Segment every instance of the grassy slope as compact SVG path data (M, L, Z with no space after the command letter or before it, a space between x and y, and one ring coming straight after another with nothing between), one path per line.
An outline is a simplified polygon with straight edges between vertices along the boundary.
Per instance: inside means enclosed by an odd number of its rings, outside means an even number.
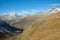
M36 21L34 22L35 23L30 25L30 27L28 27L28 29L25 30L21 36L18 36L18 40L60 40L60 12L57 13L46 17L45 16L41 18L39 17L36 19ZM42 19L42 20L39 20L39 19ZM38 21L37 21L38 20Z

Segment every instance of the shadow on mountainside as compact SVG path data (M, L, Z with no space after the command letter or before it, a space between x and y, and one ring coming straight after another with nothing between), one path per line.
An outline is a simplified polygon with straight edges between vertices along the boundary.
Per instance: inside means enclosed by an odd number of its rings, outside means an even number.
M14 36L18 34L19 32L19 34L23 32L23 29L17 28L9 25L9 24L2 20L0 20L0 38L1 40L10 36Z

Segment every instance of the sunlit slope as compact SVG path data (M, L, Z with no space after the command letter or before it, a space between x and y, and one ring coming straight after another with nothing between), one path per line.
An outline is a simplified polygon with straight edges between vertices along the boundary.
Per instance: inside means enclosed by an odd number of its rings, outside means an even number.
M18 40L60 40L60 12L58 12L58 13L50 15L46 17L41 20L37 21L33 24L27 29L25 30L21 36L18 36ZM39 17L37 20L40 19Z

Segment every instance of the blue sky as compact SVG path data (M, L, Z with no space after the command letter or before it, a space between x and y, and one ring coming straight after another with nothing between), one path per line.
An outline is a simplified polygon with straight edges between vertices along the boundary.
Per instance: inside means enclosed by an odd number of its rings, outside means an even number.
M13 11L17 12L26 11L30 11L28 12L33 11L43 11L48 9L52 7L47 4L60 4L60 0L0 0L0 13L4 13Z

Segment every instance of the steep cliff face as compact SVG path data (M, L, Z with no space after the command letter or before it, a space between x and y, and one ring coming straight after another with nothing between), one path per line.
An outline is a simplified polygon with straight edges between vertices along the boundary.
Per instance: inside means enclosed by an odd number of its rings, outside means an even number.
M35 23L31 25L28 29L26 29L20 37L20 38L17 39L22 40L60 40L60 12L50 15L43 19L35 22ZM40 18L36 19L38 20ZM32 28L30 28L30 27L31 27Z

